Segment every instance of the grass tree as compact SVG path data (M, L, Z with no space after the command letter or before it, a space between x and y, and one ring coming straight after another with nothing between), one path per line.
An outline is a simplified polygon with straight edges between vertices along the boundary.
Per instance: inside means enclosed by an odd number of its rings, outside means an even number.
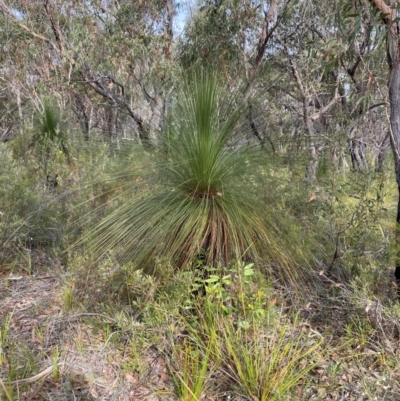
M55 157L56 149L65 157L67 161L70 161L69 157L70 157L65 134L61 128L61 120L59 110L50 103L50 101L45 101L43 105L43 110L36 112L34 120L34 134L31 140L37 156L40 167L46 176L49 172L49 166Z
M89 236L89 242L96 257L110 251L121 262L131 261L138 268L148 268L157 258L170 261L178 268L191 267L201 254L207 266L226 266L243 259L270 266L294 280L295 263L292 252L294 248L277 219L275 205L267 203L264 195L270 191L259 177L267 175L266 154L255 147L246 145L244 129L247 107L240 95L240 91L229 90L215 74L201 73L186 79L182 90L171 100L167 130L156 154L151 157L158 159L152 172L153 180L146 192L133 190L120 205L94 228Z

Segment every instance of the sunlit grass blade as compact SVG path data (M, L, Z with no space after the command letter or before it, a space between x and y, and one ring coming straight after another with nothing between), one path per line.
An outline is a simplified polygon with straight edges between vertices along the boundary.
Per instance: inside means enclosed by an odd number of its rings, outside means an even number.
M316 365L314 353L322 346L322 340L311 340L304 336L299 335L298 330L295 326L285 325L281 327L272 327L268 329L263 329L260 323L254 322L252 329L238 330L229 321L225 319L221 328L222 335L221 342L222 355L224 355L224 364L228 373L251 399L262 401L282 400L300 380L305 379L307 375Z
M210 373L213 367L210 357L211 349L209 345L204 351L200 348L199 339L195 339L195 344L191 344L190 341L186 341L180 346L174 346L174 366L170 366L171 375L174 382L179 401L197 401L201 399L207 389Z

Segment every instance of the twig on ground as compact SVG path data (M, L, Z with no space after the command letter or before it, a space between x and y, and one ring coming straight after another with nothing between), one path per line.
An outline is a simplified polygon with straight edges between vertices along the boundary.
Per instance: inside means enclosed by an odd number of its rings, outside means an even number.
M37 381L47 376L52 373L56 366L60 366L64 365L64 362L61 362L55 365L54 364L48 367L41 372L36 375L29 378L13 381L9 384L15 384L32 383Z

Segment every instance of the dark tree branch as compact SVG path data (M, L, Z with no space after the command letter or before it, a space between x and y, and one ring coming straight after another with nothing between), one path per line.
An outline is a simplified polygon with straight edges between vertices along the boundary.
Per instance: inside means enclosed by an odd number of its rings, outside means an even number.
M139 135L141 140L147 143L149 142L149 133L143 119L133 111L129 104L125 98L121 97L109 90L105 88L101 81L101 80L105 78L110 80L109 76L103 76L96 79L89 79L82 70L81 72L85 82L89 85L99 94L114 103L114 105L126 110L127 114L134 120L138 127L139 131ZM112 82L121 87L124 87L113 79L112 78Z
M5 4L3 0L0 0L0 7L13 21L15 23L20 27L26 31L32 36L50 45L58 52L59 50L57 45L52 41L46 37L42 35L35 32L26 25L19 21L14 14L11 9L8 8Z
M14 124L15 123L11 123L0 136L0 142L5 142L9 141L10 137L11 130Z
M50 7L51 5L49 0L45 0L43 5L47 16L49 21L50 21L51 28L53 32L59 51L60 56L64 54L64 49L62 43L61 37L58 26L56 25L52 12L50 11Z
M381 106L385 106L388 105L388 102L382 102L375 104L369 107L368 110L369 111L373 109Z

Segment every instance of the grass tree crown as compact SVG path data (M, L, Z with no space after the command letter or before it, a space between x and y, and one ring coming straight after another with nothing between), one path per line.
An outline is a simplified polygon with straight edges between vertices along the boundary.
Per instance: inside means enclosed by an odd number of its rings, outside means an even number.
M95 227L90 236L91 247L97 256L110 249L121 263L130 261L138 268L146 268L158 258L166 258L178 268L190 267L200 254L204 256L207 265L227 266L234 261L243 259L283 266L293 266L289 249L285 250L285 241L274 217L273 205L267 205L263 196L265 189L260 178L265 172L265 153L255 146L246 145L245 136L248 101L243 99L242 92L231 90L224 85L216 74L201 73L186 79L183 87L172 100L167 119L167 130L153 158L157 159L152 175L156 177L146 191L127 196L123 203Z

